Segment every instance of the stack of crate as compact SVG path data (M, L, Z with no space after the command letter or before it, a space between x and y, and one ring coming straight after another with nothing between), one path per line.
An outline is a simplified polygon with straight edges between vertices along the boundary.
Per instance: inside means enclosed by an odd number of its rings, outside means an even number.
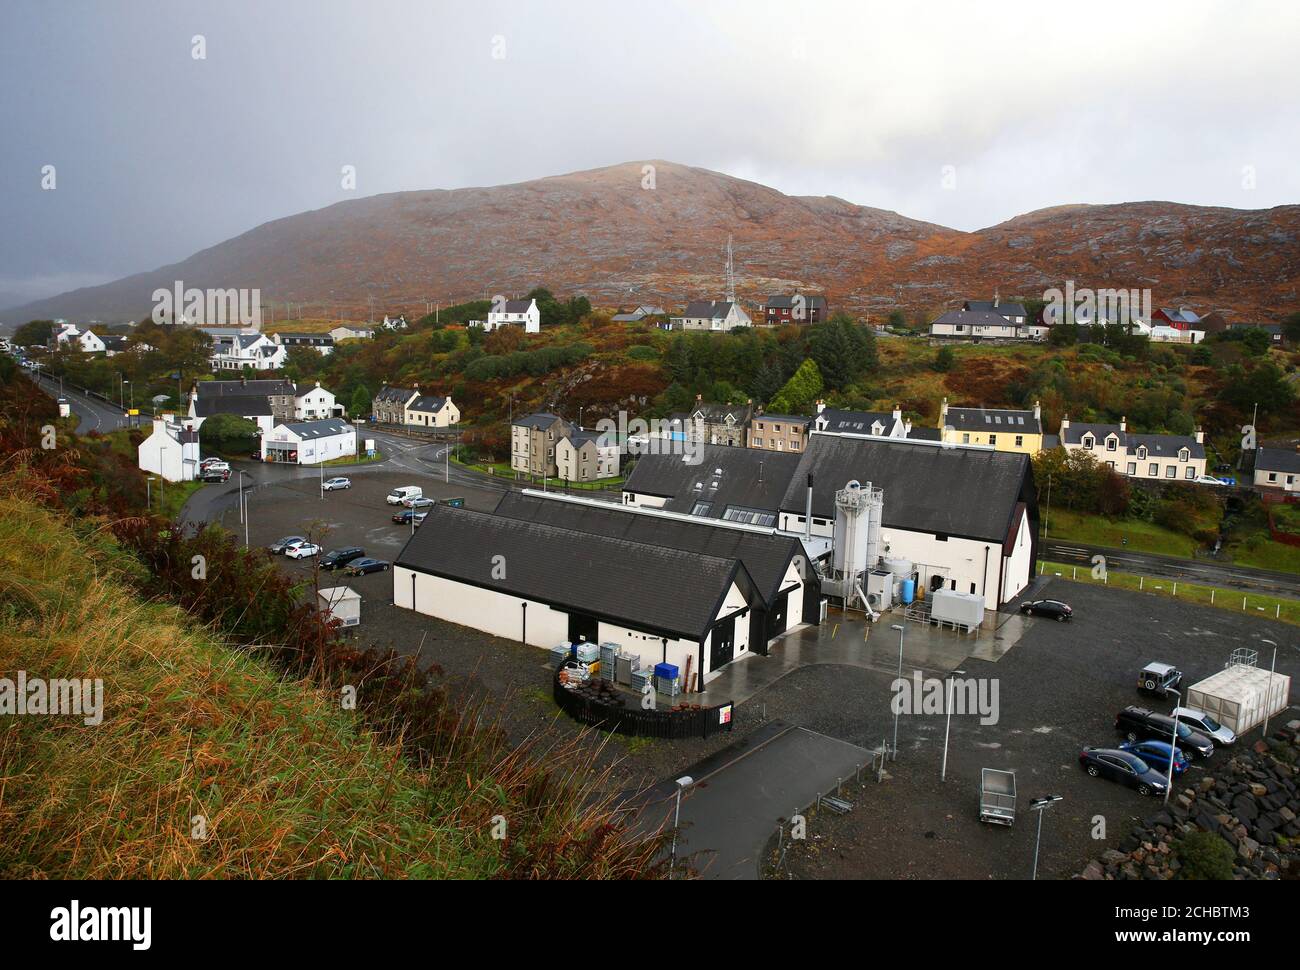
M564 642L550 649L549 654L552 667L559 668L571 658L572 646L569 642Z
M611 683L615 681L617 668L616 659L619 653L619 645L611 642L600 643L600 679Z
M646 685L653 682L653 668L634 669L631 674L631 688L638 693L643 693Z

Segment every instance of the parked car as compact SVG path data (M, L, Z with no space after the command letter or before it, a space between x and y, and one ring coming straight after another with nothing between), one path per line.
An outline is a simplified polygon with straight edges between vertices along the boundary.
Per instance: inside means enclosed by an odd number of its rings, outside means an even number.
M374 572L385 571L389 569L391 564L389 562L368 557L361 557L350 562L344 568L344 574L349 575L361 575Z
M1176 707L1170 716L1176 715L1180 722L1210 738L1216 746L1230 746L1236 743L1237 737L1234 731L1222 724L1205 712L1197 709L1182 707Z
M340 569L355 560L365 556L364 548L359 547L347 547L329 551L320 559L319 564L322 569L327 570Z
M200 480L207 483L223 483L229 480L231 473L229 469L223 470L211 467L201 472L199 476Z
M417 516L417 511L413 509L404 509L393 514L391 518L394 523L401 524L409 524L413 518Z
M1139 692L1163 698L1167 697L1170 690L1177 689L1183 676L1181 671L1169 664L1158 662L1151 662L1139 673L1137 684Z
M432 499L420 496L407 498L401 503L405 508L418 510L428 508L436 505L436 501Z
M1174 775L1180 775L1187 769L1189 762L1184 752L1172 746L1169 741L1145 740L1136 742L1124 742L1120 744L1119 750L1127 751L1139 757L1151 767L1159 771L1167 777L1168 773L1171 748L1174 752Z
M1069 605L1057 600L1046 599L1022 603L1019 611L1024 614L1041 616L1063 622L1069 622L1072 618L1072 609Z
M321 487L325 491L330 491L342 489L350 489L351 485L350 479L346 477L335 477L324 481Z
M305 541L305 537L301 536L288 536L280 539L268 546L268 550L271 554L276 555L284 554L289 547L297 543Z
M221 471L229 473L231 469L229 463L221 459L207 459L205 464L201 462L200 466L205 471Z
M1089 775L1115 781L1133 788L1141 795L1163 795L1168 787L1165 778L1135 754L1124 750L1093 747L1082 750L1078 759Z
M1213 476L1205 475L1199 475L1194 480L1195 484L1214 486L1225 486L1230 484L1222 480Z
M1153 712L1144 708L1129 706L1116 716L1115 727L1128 741L1151 740L1169 740L1173 737L1174 719L1170 716ZM1213 754L1214 744L1210 738L1179 721L1178 728L1178 744L1186 754L1195 758L1208 759Z
M300 542L292 544L285 549L284 555L289 558L296 559L300 559L311 558L319 555L323 551L321 546L309 541L305 540Z
M394 489L387 495L385 500L388 505L401 505L407 498L418 497L422 496L422 488L418 486L402 486Z

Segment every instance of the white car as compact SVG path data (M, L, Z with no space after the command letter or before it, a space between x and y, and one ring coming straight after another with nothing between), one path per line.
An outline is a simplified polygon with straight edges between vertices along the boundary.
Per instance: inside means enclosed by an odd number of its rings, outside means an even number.
M1179 721L1204 734L1212 740L1216 746L1230 746L1236 743L1237 737L1234 731L1220 723L1207 713L1198 709L1182 707L1177 707L1172 713Z
M1215 486L1223 486L1227 484L1220 479L1207 475L1200 475L1195 478L1194 482L1197 484Z
M311 558L320 555L322 551L322 547L309 541L304 540L292 544L286 548L284 553L288 558L297 559Z
M347 489L351 487L351 482L349 478L345 477L335 477L324 481L322 488L325 491L332 491L338 489Z

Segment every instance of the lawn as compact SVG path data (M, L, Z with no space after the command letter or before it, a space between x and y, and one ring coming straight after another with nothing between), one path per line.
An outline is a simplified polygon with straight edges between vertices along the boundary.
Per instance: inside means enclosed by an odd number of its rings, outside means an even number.
M1300 625L1300 601L1291 600L1257 594L1245 594L1236 590L1192 584L1161 578L1145 577L1108 570L1104 578L1095 578L1088 566L1042 561L1040 567L1044 575L1054 575L1064 579L1094 585L1106 585L1156 596L1173 597L1193 603L1252 615L1278 619L1291 624Z
M1053 508L1047 522L1047 538L1059 541L1072 541L1090 545L1111 548L1125 548L1130 550L1188 558L1193 557L1197 544L1191 537L1143 520L1127 519L1111 519L1101 516Z

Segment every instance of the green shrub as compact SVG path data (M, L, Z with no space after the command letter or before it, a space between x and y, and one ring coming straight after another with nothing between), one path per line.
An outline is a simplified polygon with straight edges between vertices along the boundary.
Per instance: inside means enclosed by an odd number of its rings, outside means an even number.
M1180 863L1179 878L1190 880L1232 880L1234 849L1224 840L1212 832L1198 831L1189 834L1174 844L1174 854Z

